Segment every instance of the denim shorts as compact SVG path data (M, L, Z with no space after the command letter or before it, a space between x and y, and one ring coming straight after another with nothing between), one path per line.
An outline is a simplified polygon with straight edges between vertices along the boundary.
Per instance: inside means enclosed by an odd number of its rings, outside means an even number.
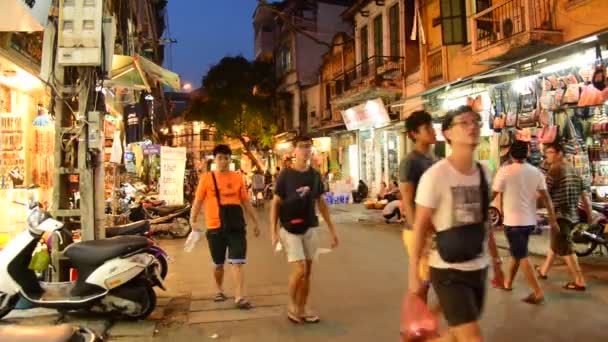
M529 238L530 234L535 230L535 226L505 226L505 234L509 243L509 247L511 256L516 259L522 259L528 257L528 246Z

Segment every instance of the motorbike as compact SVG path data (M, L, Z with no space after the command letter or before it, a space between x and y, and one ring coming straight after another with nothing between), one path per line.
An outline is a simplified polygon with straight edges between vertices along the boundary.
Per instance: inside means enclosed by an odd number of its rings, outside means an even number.
M0 341L25 342L50 342L72 342L76 341L87 342L102 342L103 338L93 331L87 328L63 324L65 325L51 326L8 326L0 328Z
M159 271L159 263L148 251L151 246L147 238L138 236L119 236L109 239L88 241L70 244L63 253L78 274L77 280L68 282L51 282L39 281L34 271L29 268L34 251L45 232L52 233L62 229L63 223L57 221L37 203L30 203L27 221L27 228L8 243L0 253L0 319L15 308L20 296L33 306L56 309L60 311L79 310L111 314L127 319L137 320L146 318L156 308L156 295L153 287L157 286L165 290Z
M187 237L191 230L190 219L191 206L188 204L180 206L175 206L159 205L155 203L151 205L146 202L139 201L130 207L129 218L129 222L136 222L148 220L150 225L150 235L156 235L167 236L175 238L183 238Z
M147 237L150 243L150 247L146 252L154 256L159 263L160 271L160 275L163 280L165 279L168 272L168 263L170 259L167 253L159 246L156 243L151 237L151 228L149 220L143 220L127 224L110 227L106 227L105 231L106 235L106 238L110 238L120 236L126 236L131 235Z
M608 251L608 219L606 215L608 210L601 204L597 203L592 203L593 213L593 217L590 224L584 223L579 223L574 226L572 230L571 237L574 246L574 250L578 257L582 257L590 255L599 247L599 252L603 255L602 247ZM586 222L586 213L579 207L578 212L582 222Z

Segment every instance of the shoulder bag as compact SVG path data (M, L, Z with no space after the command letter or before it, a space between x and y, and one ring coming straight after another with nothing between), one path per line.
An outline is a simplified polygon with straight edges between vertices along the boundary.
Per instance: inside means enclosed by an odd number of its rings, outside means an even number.
M488 218L489 200L489 188L482 165L477 163L480 174L480 187L482 218L481 222L454 227L436 233L437 249L441 258L446 262L451 263L460 263L470 261L477 258L483 254L483 246L486 235L486 227Z
M216 178L213 170L211 173L213 180L215 191L219 209L219 213L221 225L221 228L228 232L244 232L246 225L242 208L240 204L234 204L222 205L220 199L220 193L217 184Z

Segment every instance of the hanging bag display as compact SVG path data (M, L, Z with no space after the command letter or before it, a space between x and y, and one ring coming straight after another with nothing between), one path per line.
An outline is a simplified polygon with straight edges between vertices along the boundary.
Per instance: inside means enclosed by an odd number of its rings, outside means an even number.
M566 84L566 89L563 97L562 104L571 105L577 105L580 99L580 86L578 80L575 75L571 74L564 79Z

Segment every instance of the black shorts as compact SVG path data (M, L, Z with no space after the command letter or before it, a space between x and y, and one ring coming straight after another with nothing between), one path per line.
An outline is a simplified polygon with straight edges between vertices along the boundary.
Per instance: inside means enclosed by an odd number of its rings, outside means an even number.
M570 221L562 218L558 218L557 222L559 226L559 232L555 232L552 228L551 233L551 248L553 252L560 256L566 256L574 254L572 243L570 237L573 225Z
M211 256L215 265L220 266L224 265L226 260L226 253L228 250L228 263L233 264L242 264L246 263L246 256L247 248L246 233L244 229L242 232L227 232L223 229L219 228L220 229L214 229L208 230L206 234L210 250Z
M449 326L457 326L479 320L483 309L486 292L486 287L487 267L481 270L471 271L463 271L452 269L441 269L430 267L431 284L438 297L441 306Z
M528 257L528 244L530 235L536 227L534 226L505 226L505 234L507 239L509 243L509 247L511 256L516 259L522 259Z

